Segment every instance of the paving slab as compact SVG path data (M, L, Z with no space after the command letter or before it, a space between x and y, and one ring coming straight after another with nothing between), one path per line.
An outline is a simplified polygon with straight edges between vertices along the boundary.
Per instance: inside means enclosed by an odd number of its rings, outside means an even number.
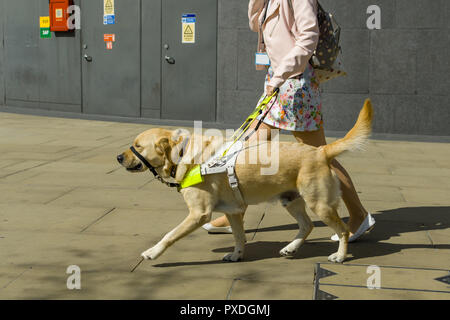
M426 268L419 268L365 265L344 264L346 265L326 264L317 264L316 268L315 289L315 299L321 300L336 299L359 299L363 300L372 299L406 299L410 300L423 299L437 299L448 300L450 297L450 288L448 284L450 280L450 270Z
M272 282L252 281L239 279L235 281L231 291L228 296L230 300L272 300L274 296L282 300L307 300L311 299L313 291L313 285L305 285L291 284Z

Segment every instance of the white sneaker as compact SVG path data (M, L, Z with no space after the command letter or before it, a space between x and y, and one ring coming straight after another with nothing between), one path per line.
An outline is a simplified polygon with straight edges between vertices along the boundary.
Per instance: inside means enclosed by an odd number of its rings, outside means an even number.
M371 215L369 212L368 214L363 222L355 233L350 237L349 238L348 242L353 242L367 232L371 231L372 230L374 226L376 221L375 220ZM331 238L332 241L339 241L339 238L337 234L334 234Z
M231 226L223 227L218 227L214 226L210 223L207 223L202 226L208 233L215 234L232 234L232 230Z

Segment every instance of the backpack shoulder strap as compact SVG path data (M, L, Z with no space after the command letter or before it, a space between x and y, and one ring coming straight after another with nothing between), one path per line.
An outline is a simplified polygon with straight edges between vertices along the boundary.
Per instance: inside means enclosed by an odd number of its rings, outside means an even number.
M288 2L291 12L293 13L294 11L292 3L292 0L288 0ZM318 9L318 11L324 11L322 7L319 2L320 1L317 1Z
M288 0L288 2L290 9L292 13L294 12L292 2L292 0Z

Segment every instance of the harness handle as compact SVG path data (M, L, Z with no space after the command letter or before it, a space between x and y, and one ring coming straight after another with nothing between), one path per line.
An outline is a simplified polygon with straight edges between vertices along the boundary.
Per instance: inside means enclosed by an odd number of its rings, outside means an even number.
M249 139L253 134L253 133L257 132L259 128L270 111L274 105L276 101L276 98L272 103L271 105L265 113L258 121L258 123L254 129L250 134L245 137L244 141L248 141ZM279 88L274 89L274 93L269 101L270 102L273 98L273 97L279 93ZM259 113L262 114L262 107Z
M265 95L265 97L263 100L253 113L248 117L244 123L238 130L239 134L235 133L232 137L232 139L237 136L234 140L232 144L223 152L221 158L223 158L234 144L239 140L250 127L260 114L261 115L263 110L268 104L279 92L279 88L275 88L274 92L269 96ZM274 100L268 111L272 108L276 100ZM259 128L260 125L262 121L260 118L257 128ZM247 141L250 135L248 135L243 141ZM262 119L264 119L268 112L266 112ZM256 128L252 133L256 131ZM244 130L242 128L245 126Z

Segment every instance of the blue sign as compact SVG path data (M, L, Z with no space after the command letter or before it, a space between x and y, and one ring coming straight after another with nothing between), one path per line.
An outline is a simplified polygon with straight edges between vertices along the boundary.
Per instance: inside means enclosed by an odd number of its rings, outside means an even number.
M104 15L104 25L110 25L115 24L115 15Z
M196 15L194 14L183 14L182 17L182 23L195 23L196 21Z

